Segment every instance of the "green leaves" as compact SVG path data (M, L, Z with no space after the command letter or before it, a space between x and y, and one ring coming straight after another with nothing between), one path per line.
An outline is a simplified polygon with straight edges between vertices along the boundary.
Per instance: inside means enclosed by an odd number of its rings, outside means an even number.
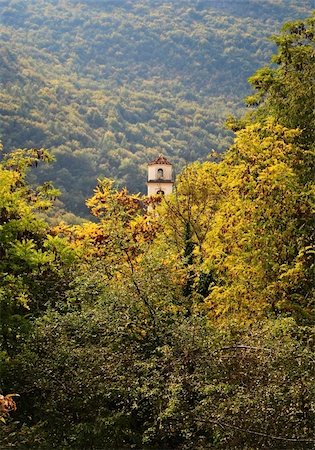
M29 269L33 269L45 264L51 263L54 259L53 255L43 251L42 249L37 250L36 245L33 240L23 240L20 242L13 243L8 253L12 259L13 268L16 264L25 265Z
M55 303L63 294L66 284L66 272L76 260L76 254L62 238L48 236L48 226L43 219L38 217L38 212L50 207L57 193L51 183L46 183L35 188L27 182L26 177L31 167L36 167L39 162L48 162L52 160L50 154L44 149L36 149L24 150L20 149L5 156L0 164L0 272L1 294L1 342L3 349L11 354L17 351L17 344L24 334L28 333L31 326L30 319L46 309L49 303ZM28 319L24 318L29 313Z
M6 0L0 29L4 37L0 55L0 77L3 81L0 103L2 118L2 134L8 150L24 146L49 148L55 153L56 161L52 169L45 169L45 173L62 191L62 198L67 210L88 218L84 202L92 191L97 178L112 177L132 192L145 191L145 163L161 151L172 157L179 172L187 163L206 158L212 147L221 152L231 144L231 134L221 128L226 115L241 113L241 99L247 92L246 79L254 69L268 60L273 45L265 40L286 17L306 16L311 8L311 0L291 1L288 9L286 0L264 2L263 6L256 1L234 5L225 3L186 0L179 3L150 0L134 0L132 4L124 1L66 2L45 4L44 0L34 0L26 10L16 6L15 0ZM41 181L44 175L41 169L37 179Z
M0 166L0 286L3 373L4 385L22 393L17 421L2 426L3 442L9 446L40 447L43 442L50 448L60 444L65 448L172 448L176 449L237 448L305 448L313 443L314 407L311 394L314 381L312 362L312 291L313 277L311 152L303 129L286 127L277 111L287 87L299 86L294 71L299 51L312 37L302 24L292 27L279 43L282 51L278 69L261 70L252 80L259 92L260 107L255 122L240 120L233 146L220 158L216 154L210 162L189 165L177 180L175 193L162 199L147 210L147 199L115 188L111 180L102 178L87 204L97 220L72 227L63 223L51 230L36 214L51 203L56 192L50 182L33 189L26 181L27 169L50 157L43 150L19 151ZM100 119L93 109L88 122L97 129ZM117 139L118 129L107 136L109 146ZM175 42L185 41L185 33L174 33ZM165 109L159 116L175 120ZM299 119L299 111L295 110L287 118ZM293 93L287 100L297 107Z
M254 116L258 118L261 113L273 115L281 124L289 128L299 128L301 132L298 141L306 148L311 148L314 141L314 121L315 121L313 104L314 92L315 60L314 15L303 20L287 23L283 28L281 34L273 37L273 41L277 44L278 50L272 61L277 64L277 67L266 67L258 70L249 80L258 94L248 98L249 104L262 104Z
M299 263L301 250L311 242L311 203L310 186L306 181L309 168L309 152L304 150L298 143L302 131L284 127L271 116L264 120L249 125L237 132L234 144L220 161L191 165L177 180L175 196L166 198L158 213L163 217L165 240L187 267L181 273L189 287L189 295L199 311L204 301L210 316L224 323L232 318L241 322L251 321L271 313L290 313L302 321L309 320L312 294L309 260L303 266ZM201 282L205 275L209 274L208 285L201 290ZM293 275L289 278L281 277L284 269ZM205 301L200 297L199 292L205 292ZM303 288L298 286L303 277Z
M256 446L279 449L279 442L288 448L297 448L299 442L310 443L313 435L312 388L314 374L312 370L312 334L309 327L299 327L293 319L265 320L247 328L232 324L220 329L201 314L188 318L185 313L170 317L158 313L159 327L157 332L146 328L146 333L140 336L130 324L146 327L130 299L108 292L103 293L100 304L75 312L64 314L51 313L38 320L33 334L26 342L18 358L14 359L6 371L6 379L19 389L21 400L16 417L20 420L25 415L31 416L36 425L28 425L29 436L27 442L31 442L32 433L38 433L37 439L49 445L62 441L64 446L96 449L105 445L110 448L147 448L162 447L212 448L215 444L223 448L243 448ZM17 430L17 439L23 435L23 430ZM292 447L288 439L293 439Z

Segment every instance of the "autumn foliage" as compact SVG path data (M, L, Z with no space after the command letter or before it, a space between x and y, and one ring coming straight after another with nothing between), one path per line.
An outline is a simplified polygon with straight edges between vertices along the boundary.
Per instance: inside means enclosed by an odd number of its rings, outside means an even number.
M7 394L6 396L0 395L0 420L3 418L8 417L10 413L16 411L17 407L15 402L12 397L19 397L19 395L17 394Z
M311 31L313 18L286 26L276 41L279 48L275 66L259 72L250 80L260 95L255 97L257 108L240 120L230 120L236 132L233 144L224 155L211 154L206 162L191 164L177 177L174 193L166 197L149 198L117 188L111 179L100 179L92 197L86 203L91 212L91 220L74 226L62 222L50 227L46 214L57 194L50 182L33 189L26 178L29 170L51 159L45 150L20 150L4 157L0 164L0 226L1 378L5 392L20 392L18 410L11 394L0 396L1 417L5 418L0 431L4 445L17 448L120 448L215 449L311 449L314 443L313 360L314 255L312 203L315 195L312 171L313 155L310 129L302 128L306 116L311 122L313 110L297 107L306 85L312 81L302 70L310 70L314 37ZM290 104L290 115L278 114L287 100Z

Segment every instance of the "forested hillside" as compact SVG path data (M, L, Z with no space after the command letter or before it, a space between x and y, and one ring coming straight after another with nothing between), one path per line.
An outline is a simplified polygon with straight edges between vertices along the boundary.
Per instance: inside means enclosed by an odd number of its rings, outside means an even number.
M183 450L312 450L315 442L314 361L314 137L315 15L286 24L273 39L277 49L270 66L261 68L249 78L254 92L247 101L255 107L248 113L228 121L235 134L233 142L224 154L213 153L210 160L190 164L178 175L173 194L148 197L117 188L111 179L101 178L86 203L94 219L73 226L61 221L54 227L42 218L42 212L53 208L58 193L51 183L30 184L30 175L53 160L49 151L42 149L15 150L2 156L0 168L0 448L78 450L164 449Z
M90 195L98 177L111 176L134 192L144 191L146 162L162 151L175 163L178 172L188 162L205 159L212 149L223 151L231 142L231 134L222 127L226 117L242 108L242 99L249 91L245 80L255 69L268 61L273 46L266 38L278 29L282 21L304 16L309 13L312 1L282 0L277 2L252 0L233 1L221 0L202 1L188 0L177 1L139 0L92 1L58 0L0 0L2 44L0 50L0 69L1 87L0 102L1 124L0 131L5 150L23 147L46 147L57 157L50 169L38 171L36 179L52 179L63 194L61 198L67 209L78 214L86 214L85 199Z

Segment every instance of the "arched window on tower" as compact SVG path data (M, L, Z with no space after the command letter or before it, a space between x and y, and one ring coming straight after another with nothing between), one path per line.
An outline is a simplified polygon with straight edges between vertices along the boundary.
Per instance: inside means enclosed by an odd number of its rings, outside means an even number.
M158 179L162 179L164 175L162 167L161 169L160 167L157 171L157 177Z
M160 189L157 191L157 195L165 195L164 191Z

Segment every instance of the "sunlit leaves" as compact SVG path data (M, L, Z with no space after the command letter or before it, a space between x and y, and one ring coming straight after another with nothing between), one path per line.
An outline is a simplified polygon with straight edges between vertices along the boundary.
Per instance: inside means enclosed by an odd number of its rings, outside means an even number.
M98 181L98 185L95 190L94 195L86 203L94 216L99 217L105 216L105 218L111 216L113 217L116 212L118 216L122 212L127 220L140 211L143 206L139 195L130 195L126 189L123 189L119 191L113 187L113 181L108 179L103 179Z
M286 130L270 121L266 126L256 125L249 127L238 133L234 146L223 162L227 170L227 190L229 194L214 220L208 239L209 264L213 264L213 258L219 256L219 264L215 264L217 270L224 275L226 288L220 287L214 289L209 298L212 303L220 298L224 305L223 310L229 307L230 302L235 298L235 311L243 305L257 314L259 310L270 307L279 307L277 302L281 297L280 292L284 287L279 280L282 264L293 265L303 241L303 232L300 228L301 220L308 220L307 214L302 218L298 212L301 208L309 211L309 200L305 194L304 187L299 181L295 163L302 150L291 142L297 134L292 130ZM215 251L217 240L220 251ZM304 236L306 243L309 236ZM291 301L296 302L293 295Z
M47 182L40 186L34 187L29 184L27 180L28 171L42 162L49 162L53 159L45 149L37 149L24 150L20 149L4 156L0 164L0 280L3 291L1 297L1 343L5 351L14 352L14 342L22 334L21 329L30 329L30 322L24 317L27 312L31 317L46 309L48 302L57 302L56 293L63 295L65 287L65 271L70 268L76 257L75 252L69 247L67 242L61 238L49 236L47 223L42 219L38 217L38 212L50 208L58 193L51 183Z
M288 23L283 26L282 33L273 37L278 49L272 60L278 66L266 67L258 70L249 80L257 93L248 99L248 104L261 104L255 117L259 117L261 113L266 114L271 114L282 124L290 128L298 128L302 131L298 140L307 148L312 148L314 140L314 107L313 109L315 65L314 15L303 20Z
M311 221L311 197L308 184L304 184L303 172L309 166L309 154L297 144L301 132L283 127L271 117L262 122L249 125L237 132L234 144L221 161L192 165L178 178L175 194L166 200L159 210L164 222L163 231L166 241L182 260L182 271L186 266L186 277L191 285L190 294L197 293L202 279L208 278L208 294L205 301L210 315L218 320L233 317L240 321L248 321L271 312L290 311L304 320L310 314L310 273L306 263L301 267L299 254L310 243L309 233Z

